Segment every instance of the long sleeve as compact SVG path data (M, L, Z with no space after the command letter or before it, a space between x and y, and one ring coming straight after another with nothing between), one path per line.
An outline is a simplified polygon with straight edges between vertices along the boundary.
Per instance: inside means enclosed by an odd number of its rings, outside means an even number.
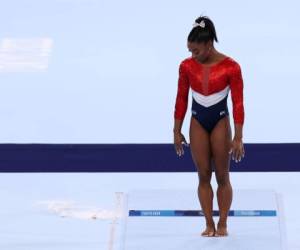
M243 81L241 69L238 63L235 63L229 73L229 82L230 86L231 94L233 109L233 115L234 123L237 124L244 124L244 115L243 94Z
M190 88L188 77L185 69L183 63L181 63L179 67L179 71L178 86L176 101L175 106L174 118L179 120L183 120L185 116L187 109L188 102L189 86Z

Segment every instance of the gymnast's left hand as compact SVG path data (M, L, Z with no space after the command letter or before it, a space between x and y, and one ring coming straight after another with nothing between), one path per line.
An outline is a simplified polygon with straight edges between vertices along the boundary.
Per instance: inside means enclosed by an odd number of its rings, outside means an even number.
M237 163L240 162L245 155L244 145L243 144L242 139L238 138L234 138L231 143L229 154L231 154L232 160L233 160Z

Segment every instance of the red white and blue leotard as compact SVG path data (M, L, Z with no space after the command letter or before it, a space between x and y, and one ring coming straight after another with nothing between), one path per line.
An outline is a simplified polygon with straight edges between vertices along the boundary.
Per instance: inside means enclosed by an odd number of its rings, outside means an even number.
M235 60L230 57L226 57L217 63L209 66L199 63L195 58L189 57L184 60L180 63L179 70L178 87L174 115L175 119L183 120L187 111L189 88L192 92L193 102L192 113L199 122L206 127L210 133L217 121L226 115L228 115L227 104L227 97L230 89L232 98L234 123L239 124L244 124L243 89L243 80L240 65Z

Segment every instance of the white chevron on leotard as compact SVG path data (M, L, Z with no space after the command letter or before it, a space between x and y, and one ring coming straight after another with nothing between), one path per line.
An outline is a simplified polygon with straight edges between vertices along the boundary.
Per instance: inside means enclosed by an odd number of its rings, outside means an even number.
M229 85L222 90L216 93L206 96L197 92L192 89L192 95L196 102L203 106L208 107L213 105L217 103L223 99L228 95L229 91Z

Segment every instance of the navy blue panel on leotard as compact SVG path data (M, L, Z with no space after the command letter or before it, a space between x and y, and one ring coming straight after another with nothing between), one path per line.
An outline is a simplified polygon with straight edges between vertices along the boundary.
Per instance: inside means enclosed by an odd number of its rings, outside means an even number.
M196 102L193 97L192 108L192 115L202 126L208 133L211 133L213 129L220 119L224 118L224 117L229 115L229 113L227 104L227 100L228 94L226 97L219 102L211 106L207 107L204 106Z

